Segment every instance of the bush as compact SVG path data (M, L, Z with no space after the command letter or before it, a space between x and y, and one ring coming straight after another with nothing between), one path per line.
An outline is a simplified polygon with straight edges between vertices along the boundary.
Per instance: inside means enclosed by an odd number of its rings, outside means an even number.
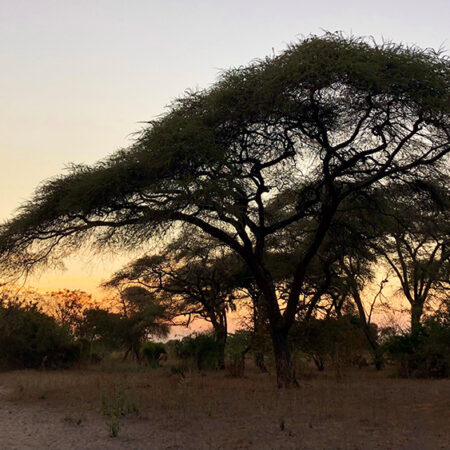
M160 360L162 356L167 354L164 344L160 343L146 342L142 344L140 351L141 357L151 366L149 367L155 368L160 367Z
M244 330L239 330L228 337L226 349L226 368L230 376L235 377L243 377L245 369L245 355L250 351L252 340L252 333Z
M58 324L53 318L43 313L34 305L23 305L10 303L0 305L0 362L4 367L16 369L23 368L36 368L45 367L49 368L68 367L81 358L81 346L74 342L67 328Z
M216 369L218 365L220 353L219 345L212 334L204 333L199 333L184 338L176 344L175 348L177 357L185 361L190 360L194 362L198 370L211 369Z
M392 358L400 363L399 371L399 375L403 377L414 377L441 378L450 376L450 327L436 318L429 318L424 324L421 330L417 333L412 334L406 333L392 336L385 344L385 348Z
M307 322L297 322L292 329L290 336L290 342L293 349L302 352L311 358L314 362L318 370L323 370L327 361L332 361L336 367L342 364L360 364L363 359L363 354L369 351L367 340L363 332L358 318L351 315L347 315L340 318L312 319Z

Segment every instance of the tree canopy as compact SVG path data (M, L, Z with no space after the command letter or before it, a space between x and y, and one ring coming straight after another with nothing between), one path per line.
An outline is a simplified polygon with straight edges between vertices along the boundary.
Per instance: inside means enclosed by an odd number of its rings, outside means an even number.
M450 144L449 60L436 52L392 43L378 44L354 37L346 38L336 33L312 36L290 46L281 54L226 71L212 87L202 91L190 92L175 102L166 114L148 124L131 146L92 166L75 165L65 174L43 183L13 219L2 225L0 233L1 266L3 270L28 270L41 264L52 264L83 244L101 247L136 248L165 233L170 239L182 228L194 227L220 241L243 259L262 292L270 323L280 385L293 379L286 336L295 318L299 297L308 269L329 229L339 205L393 179L401 181L428 176L433 171L445 170ZM302 234L302 251L293 267L286 308L280 309L272 277L265 263L266 240L292 224L313 217L315 226Z
M183 235L166 248L165 252L161 254L145 255L133 261L117 272L103 286L109 288L115 288L127 290L134 289L142 289L153 295L157 294L171 298L167 303L173 317L186 317L186 325L196 318L201 317L212 324L215 338L219 348L219 365L221 369L225 368L224 355L228 329L227 313L231 310L235 310L234 302L235 298L234 293L236 287L235 276L238 264L234 255L224 254L220 244L209 239L202 240L198 235Z
M380 210L381 227L384 229L385 239L373 245L382 257L393 271L400 282L401 290L411 306L411 329L417 331L420 327L421 317L433 298L439 303L441 298L447 295L450 288L450 201L449 177L441 179L433 179L410 185L393 185L388 193L384 193L384 200Z

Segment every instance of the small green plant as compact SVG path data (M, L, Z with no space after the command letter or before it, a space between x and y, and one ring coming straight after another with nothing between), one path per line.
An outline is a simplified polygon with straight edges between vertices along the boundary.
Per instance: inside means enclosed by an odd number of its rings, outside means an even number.
M118 416L123 416L127 415L131 413L140 414L140 407L136 399L132 393L126 392L124 388L120 386L118 387L114 386L112 392L108 394L105 392L102 397L102 407L104 415L110 415L114 414Z
M287 432L288 436L293 436L293 433L291 428L287 426L286 422L284 417L281 417L279 423L280 430L284 432L285 431Z
M104 392L102 399L102 410L103 414L106 418L106 423L110 437L117 437L121 428L121 419L127 415L130 414L140 415L140 406L134 395L128 392L121 386L114 386L111 392Z
M40 390L39 394L38 395L38 399L41 400L45 400L47 397L47 392L44 390Z
M85 416L84 412L81 412L81 413L73 415L69 415L69 414L64 417L64 422L71 424L76 424L74 425L80 426L85 420Z
M140 416L140 406L134 396L130 396L127 400L126 405L126 409L125 407L126 414L135 414L136 416Z
M120 417L113 413L108 418L106 422L107 427L109 432L109 436L113 438L118 436L121 428Z

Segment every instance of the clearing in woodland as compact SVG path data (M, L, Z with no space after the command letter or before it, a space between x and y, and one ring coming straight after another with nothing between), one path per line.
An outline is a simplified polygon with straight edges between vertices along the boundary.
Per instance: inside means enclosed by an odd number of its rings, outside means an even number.
M449 449L450 437L448 422L450 407L450 380L434 380L400 379L391 377L389 368L377 373L373 368L353 369L339 374L331 368L321 373L305 370L298 389L279 390L275 387L274 374L262 374L249 366L245 378L232 378L219 371L177 373L168 366L153 370L129 363L115 364L69 371L17 371L0 373L0 449L48 448L55 449L228 449L238 448L275 449Z

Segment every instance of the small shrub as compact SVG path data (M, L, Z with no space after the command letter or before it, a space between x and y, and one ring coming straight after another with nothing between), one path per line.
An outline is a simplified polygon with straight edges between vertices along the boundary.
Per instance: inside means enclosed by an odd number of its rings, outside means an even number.
M194 362L198 370L212 369L216 369L218 366L220 352L218 343L212 334L200 333L183 338L175 347L176 351L176 356L184 361L188 361L190 360Z
M245 370L245 356L251 348L251 334L245 331L238 331L228 337L226 349L226 367L228 374L232 377L243 377Z
M307 355L314 363L319 371L323 371L327 363L331 363L339 374L341 369L347 365L355 364L358 365L364 354L370 351L367 341L362 330L359 318L349 315L340 318L312 319L307 322L299 322L295 323L290 334L290 341L294 350L300 351ZM376 335L377 331L374 327L371 331Z
M102 408L103 414L106 418L106 423L110 437L117 437L121 428L121 419L129 414L133 414L140 415L140 408L139 404L133 395L120 386L113 386L112 391L104 393L102 397Z
M284 417L281 417L279 421L279 423L280 431L285 432L290 436L294 436L293 435L291 428L287 426L286 422Z
M118 436L121 426L120 417L114 414L111 414L108 418L106 422L107 428L109 432L109 436L113 438Z
M125 416L131 413L140 414L140 408L138 403L134 396L130 393L126 391L123 387L118 387L114 386L111 392L107 393L105 392L102 398L102 404L103 414L111 416L112 415L119 416L117 417Z
M148 363L150 367L155 368L160 367L160 361L162 356L167 354L164 344L151 342L147 342L141 345L141 357Z
M387 351L393 359L399 361L399 376L406 377L439 378L450 377L450 327L434 318L430 318L424 324L421 330L417 333L412 334L406 333L394 335L384 344Z

